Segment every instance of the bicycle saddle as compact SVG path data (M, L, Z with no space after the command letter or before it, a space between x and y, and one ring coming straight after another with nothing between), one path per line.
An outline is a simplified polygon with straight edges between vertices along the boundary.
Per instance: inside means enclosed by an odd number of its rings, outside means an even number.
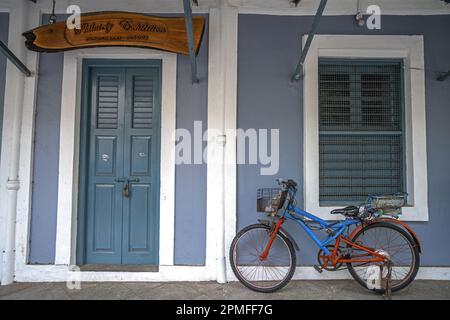
M346 216L356 216L359 212L359 208L355 206L347 206L347 207L339 209L335 209L331 211L331 214L340 214Z

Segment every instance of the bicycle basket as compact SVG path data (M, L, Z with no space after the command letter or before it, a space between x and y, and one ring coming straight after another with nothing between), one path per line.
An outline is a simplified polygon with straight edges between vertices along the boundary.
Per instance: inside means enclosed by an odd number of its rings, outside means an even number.
M399 215L402 213L401 208L407 204L407 199L408 193L395 193L393 194L379 194L369 195L367 201L371 208L377 211L381 214L386 215Z
M257 191L257 212L261 212L268 213L273 215L280 209L281 209L286 199L286 192L282 192L280 188L258 188Z

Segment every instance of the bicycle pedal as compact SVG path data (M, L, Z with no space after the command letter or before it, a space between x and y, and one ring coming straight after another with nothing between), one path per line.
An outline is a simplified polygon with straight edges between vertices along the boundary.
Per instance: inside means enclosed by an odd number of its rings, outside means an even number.
M317 272L322 273L323 271L321 267L317 265L312 266L314 267Z

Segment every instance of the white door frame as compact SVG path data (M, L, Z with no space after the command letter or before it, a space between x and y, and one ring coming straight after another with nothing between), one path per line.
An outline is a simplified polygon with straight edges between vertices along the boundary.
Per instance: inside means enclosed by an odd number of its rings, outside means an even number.
M80 122L82 66L83 59L91 58L102 59L162 59L161 139L161 160L160 173L161 177L160 186L160 236L159 261L160 265L173 265L174 240L175 164L175 142L172 138L176 123L176 71L177 55L170 53L152 52L148 50L129 48L95 48L64 53L64 66L62 90L63 94L61 108L60 140L57 223L55 264L75 265L78 192L79 144Z

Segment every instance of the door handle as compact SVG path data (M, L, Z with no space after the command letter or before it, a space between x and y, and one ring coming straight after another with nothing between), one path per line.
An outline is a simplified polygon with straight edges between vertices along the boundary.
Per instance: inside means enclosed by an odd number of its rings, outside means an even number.
M120 177L121 178L117 178L113 181L118 182L139 182L140 180L139 178L135 178L131 179L130 178Z

